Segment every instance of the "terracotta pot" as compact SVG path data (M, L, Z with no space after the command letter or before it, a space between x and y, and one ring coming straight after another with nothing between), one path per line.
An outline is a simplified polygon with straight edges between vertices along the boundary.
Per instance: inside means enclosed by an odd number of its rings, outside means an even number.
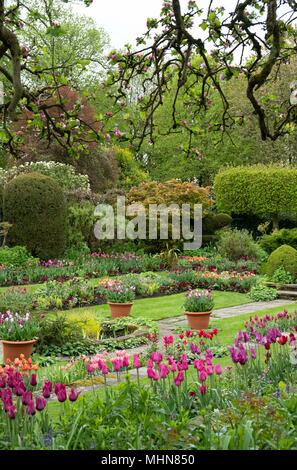
M195 330L206 329L208 328L209 324L210 316L212 312L208 312L184 312L187 317L188 323L191 329Z
M13 341L1 340L1 341L3 345L3 355L5 363L7 359L10 359L12 362L15 358L19 358L21 354L23 354L27 360L31 355L33 350L33 346L37 341L38 340L22 341Z
M110 307L112 318L126 317L129 316L133 303L120 303L108 302L109 307Z

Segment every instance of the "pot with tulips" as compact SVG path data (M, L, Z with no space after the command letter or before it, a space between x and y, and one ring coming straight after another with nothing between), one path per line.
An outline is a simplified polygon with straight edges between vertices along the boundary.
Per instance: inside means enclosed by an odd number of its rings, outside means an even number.
M197 290L190 290L186 296L186 300L184 306L188 322L190 328L194 330L207 329L209 325L210 316L214 305L214 301L210 290L201 291Z
M108 287L106 295L107 301L111 311L112 318L124 317L129 316L135 297L135 287L133 286L128 287L123 285L122 283L114 283Z
M37 338L39 331L39 324L33 319L31 317L30 312L23 315L9 311L0 314L0 340L3 346L3 354L5 363L8 359L12 360L23 355L27 360L32 353L33 345L37 342Z

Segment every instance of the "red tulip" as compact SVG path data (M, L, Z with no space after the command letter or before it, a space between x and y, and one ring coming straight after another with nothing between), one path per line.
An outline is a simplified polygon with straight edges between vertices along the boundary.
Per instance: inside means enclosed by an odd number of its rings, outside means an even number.
M201 395L205 395L207 390L207 387L204 385L200 385L200 391Z

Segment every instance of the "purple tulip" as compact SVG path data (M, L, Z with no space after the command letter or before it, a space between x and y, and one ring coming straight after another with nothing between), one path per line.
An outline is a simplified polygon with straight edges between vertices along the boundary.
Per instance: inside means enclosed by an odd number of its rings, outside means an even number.
M30 383L31 386L35 387L37 384L36 374L34 374L36 373L32 374L31 378Z
M36 409L34 403L33 399L32 401L31 399L27 404L27 414L33 416L36 414Z
M36 399L36 407L37 411L41 411L40 412L45 408L47 403L45 398L41 396L37 396Z
M77 392L75 389L71 388L69 395L69 399L71 402L75 402L77 399L81 392Z

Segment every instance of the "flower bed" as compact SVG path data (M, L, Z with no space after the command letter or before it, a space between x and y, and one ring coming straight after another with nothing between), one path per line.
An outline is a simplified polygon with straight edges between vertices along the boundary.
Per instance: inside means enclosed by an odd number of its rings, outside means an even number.
M0 446L9 449L105 449L143 449L150 450L171 449L254 450L295 449L297 440L296 421L297 398L296 389L297 370L295 361L297 320L296 314L281 313L277 315L251 318L244 329L237 334L234 345L230 347L230 357L235 365L224 367L215 358L213 342L219 339L220 334L218 330L181 333L177 339L164 337L165 351L153 350L147 359L138 355L130 356L124 351L111 358L105 353L81 360L91 384L103 383L105 397L91 393L91 399L81 400L76 389L68 391L65 385L47 380L38 387L38 381L29 368L29 375L23 377L21 372L6 368L0 370L2 408L0 412ZM50 417L46 400L52 395L61 403L60 416ZM107 386L110 373L119 380L126 378L126 383L116 390ZM145 366L148 384L141 380L141 366ZM127 373L132 367L137 377L133 383ZM75 406L70 406L70 400L76 401Z

